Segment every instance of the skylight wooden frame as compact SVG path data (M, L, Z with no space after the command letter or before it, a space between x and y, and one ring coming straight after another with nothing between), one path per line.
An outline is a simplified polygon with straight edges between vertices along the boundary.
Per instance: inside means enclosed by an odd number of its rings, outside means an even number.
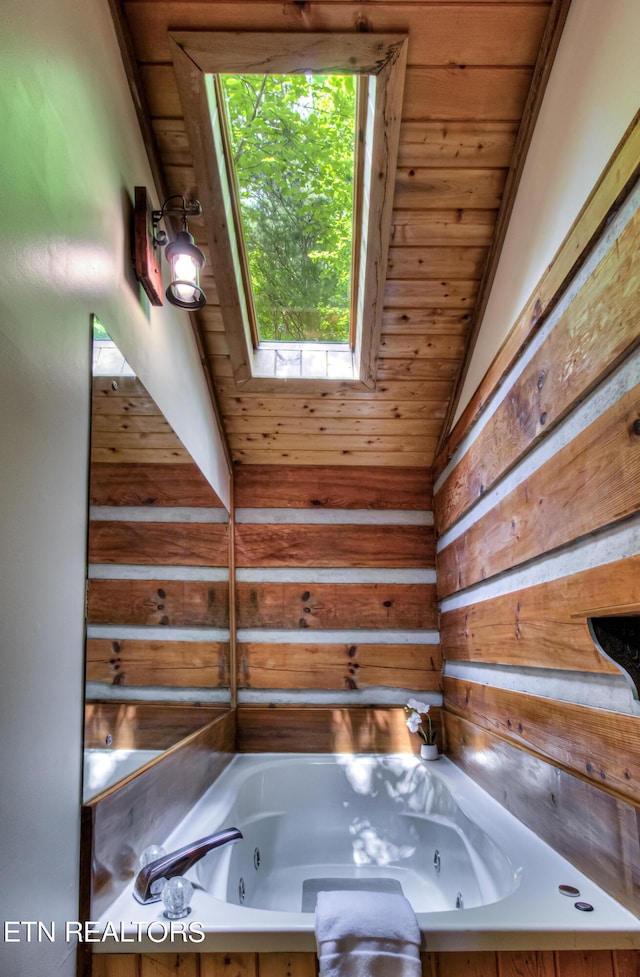
M359 256L362 200L361 186L364 160L364 141L357 137L359 127L364 132L366 125L368 79L358 76L354 99L354 122L355 126L353 152L354 192L352 196L352 236L349 309L349 338L345 340L333 340L329 342L302 340L262 340L256 314L251 273L244 235L244 226L240 201L237 169L233 165L233 139L230 127L229 112L219 112L229 188L233 201L235 231L238 239L244 290L247 297L247 303L250 320L249 325L254 348L265 342L279 347L284 350L294 342L303 343L308 342L319 347L342 343L346 347L355 348L357 285L359 270ZM221 73L213 76L213 91L217 109L225 102L224 85Z
M382 317L407 47L407 35L225 32L212 31L186 32L170 32L169 39L197 181L234 377L238 388L266 392L281 389L282 384L308 392L310 383L332 389L336 380L276 379L259 375L246 300L233 200L225 159L223 134L212 75L224 73L320 73L355 74L367 78L368 108L364 143L363 216L360 231L360 270L357 295L357 324L354 354L357 372L353 379L339 382L365 389L375 386L376 363Z

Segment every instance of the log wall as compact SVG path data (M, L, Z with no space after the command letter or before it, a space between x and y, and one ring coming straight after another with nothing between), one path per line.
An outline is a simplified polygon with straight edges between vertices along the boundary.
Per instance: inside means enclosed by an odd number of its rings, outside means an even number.
M93 390L90 491L89 572L87 599L87 677L90 699L125 689L131 699L140 688L179 689L184 697L199 698L198 691L229 686L229 515L138 379L129 377L95 377Z
M407 733L402 714L403 691L424 693L434 703L434 717L440 701L441 660L438 636L430 478L427 470L330 467L239 466L235 474L235 563L238 678L238 744L240 750L295 749L299 750L414 749L419 743Z
M445 659L444 697L448 746L454 759L499 800L636 913L640 891L640 712L620 671L596 647L588 632L588 616L637 613L640 597L640 318L638 261L640 221L640 190L628 178L638 168L637 125L627 136L489 372L488 378L452 433L436 465L434 504L443 655Z

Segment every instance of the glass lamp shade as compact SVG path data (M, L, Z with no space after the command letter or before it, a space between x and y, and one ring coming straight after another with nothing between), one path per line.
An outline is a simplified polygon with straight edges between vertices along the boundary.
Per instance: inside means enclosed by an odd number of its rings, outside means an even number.
M202 308L206 303L206 296L200 286L200 273L205 262L205 258L202 252L195 244L192 235L186 231L182 231L177 234L176 239L168 244L165 250L166 257L171 266L171 281L165 293L168 300L171 304L187 310L196 310Z

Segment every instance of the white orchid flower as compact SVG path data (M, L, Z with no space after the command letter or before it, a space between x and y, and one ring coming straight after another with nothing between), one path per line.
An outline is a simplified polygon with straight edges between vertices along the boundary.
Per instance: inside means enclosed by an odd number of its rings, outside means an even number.
M436 741L436 734L434 734L430 713L430 704L421 701L414 698L410 698L404 708L405 712L409 714L406 720L406 725L412 733L418 733L425 744L434 744ZM423 729L422 722L425 717L428 725L428 730Z
M430 704L420 701L414 698L408 699L407 705L410 709L414 710L418 713L423 714L428 714L430 710Z
M420 715L417 711L413 711L406 719L406 724L409 729L412 733L416 733L421 725L421 719Z

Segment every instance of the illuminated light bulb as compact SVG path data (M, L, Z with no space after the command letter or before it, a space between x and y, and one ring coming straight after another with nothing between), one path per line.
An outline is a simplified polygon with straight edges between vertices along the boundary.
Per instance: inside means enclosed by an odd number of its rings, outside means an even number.
M173 278L176 283L174 286L175 292L184 302L193 302L197 293L198 268L191 255L179 254L173 264Z
M165 253L171 265L171 282L166 291L166 296L169 302L179 307L191 310L196 310L203 307L206 303L206 297L200 286L199 277L205 261L204 254L195 244L193 237L186 231L182 231L177 234L176 240L169 243L166 248Z

